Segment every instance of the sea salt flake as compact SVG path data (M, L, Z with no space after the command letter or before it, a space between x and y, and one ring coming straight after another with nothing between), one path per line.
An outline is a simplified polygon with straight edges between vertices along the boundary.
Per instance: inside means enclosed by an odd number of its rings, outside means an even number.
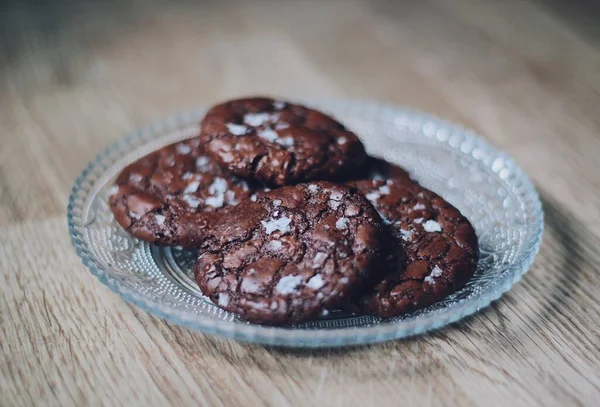
M423 222L423 227L426 232L439 232L442 230L441 225L437 222L433 220L429 220L424 223Z
M317 274L311 278L307 283L306 286L315 290L319 290L321 288L325 285L325 282L320 274Z
M178 154L185 155L189 154L191 151L191 147L186 144L181 143L176 145L176 151Z
M379 192L382 194L386 195L390 194L390 188L386 185L382 185L384 186L379 187Z
M182 195L182 200L187 203L187 205L193 208L198 208L198 207L202 202L201 200L196 197L192 195L187 194L183 194L185 195Z
M200 183L199 181L192 181L194 182L190 182L186 187L183 192L185 194L193 193L197 191L199 187Z
M193 178L194 176L194 174L190 172L186 172L181 176L182 180L189 180Z
M235 192L231 190L227 190L224 195L225 201L228 205L236 205L237 203Z
M343 285L347 284L349 280L348 277L342 277L339 281L339 283Z
M273 201L273 205L274 207L278 207L282 204L282 200L276 199L274 200Z
M400 233L402 234L402 240L406 241L410 241L411 240L414 233L413 231L408 230L400 229Z
M426 206L425 205L421 203L417 203L413 208L413 210L422 210L426 209Z
M205 204L214 208L219 208L223 206L224 204L224 198L225 198L224 194L219 194L219 195L211 197L206 198L205 200Z
M297 287L301 284L303 280L301 276L295 276L289 275L281 278L275 287L275 291L279 293L284 295L291 294L295 292Z
M142 181L143 179L143 177L139 174L135 173L131 173L129 177L129 179L131 182L138 183Z
M365 195L366 198L371 202L376 202L380 197L381 196L379 192L378 191L374 191Z
M329 311L325 309L324 308L321 312L321 316L327 316L329 315Z
M227 181L223 178L217 177L209 187L209 194L213 195L226 193L225 192L227 191L228 187Z
M272 129L268 128L258 131L257 134L258 136L270 142L274 142L278 140L279 137L277 132Z
M228 306L229 302L230 299L228 294L226 293L222 293L219 295L218 302L218 306L223 307L224 307Z
M280 145L284 147L290 147L294 146L294 139L290 136L286 136L288 137L279 138L276 142Z
M109 190L109 196L113 196L117 194L119 190L119 186L117 185L113 185Z
M273 103L273 107L278 110L280 110L284 108L286 104L285 102L281 101L274 101Z
M339 201L330 200L328 203L330 208L334 210L337 210L341 204L341 202Z
M435 278L440 277L443 273L443 271L436 265L431 272L427 277L425 277L424 281L432 285L435 284Z
M205 156L201 156L196 159L196 166L198 170L202 170L206 168L206 167L209 163L209 159Z
M290 227L291 219L287 217L283 217L276 219L270 219L266 221L261 221L261 223L265 229L265 233L268 235L276 231L280 231L283 233L287 233L290 231Z
M319 252L319 253L316 254L313 260L313 263L312 268L315 269L321 266L326 259L328 254Z
M267 245L267 249L270 250L276 251L280 250L283 246L281 241L277 240L272 240L274 241L270 241Z
M414 219L414 223L419 224L421 224L422 223L424 219L422 218L416 218L418 219Z
M256 127L260 126L270 121L270 114L268 113L247 113L244 117L244 123L251 126Z
M166 217L162 215L156 213L155 218L157 225L163 225L166 219Z
M241 125L232 123L227 123L226 125L229 132L234 135L239 136L246 134L247 131L247 127L245 125Z
M343 193L339 191L333 191L332 193L331 191L330 198L331 200L340 201L341 201L343 197Z
M275 125L275 129L277 130L281 130L289 128L291 126L288 123L284 122L279 122Z
M251 195L250 199L252 202L256 202L257 200L257 196L258 195L255 194Z
M129 217L134 219L138 220L140 219L142 215L139 214L135 212L131 211L129 213Z
M307 188L310 193L313 194L318 192L319 191L319 187L318 186L314 184L309 184Z
M341 137L337 139L337 144L339 145L343 145L347 143L347 138L345 137Z
M336 228L339 230L344 230L348 228L349 219L345 217L341 217L343 218L339 218L336 223Z

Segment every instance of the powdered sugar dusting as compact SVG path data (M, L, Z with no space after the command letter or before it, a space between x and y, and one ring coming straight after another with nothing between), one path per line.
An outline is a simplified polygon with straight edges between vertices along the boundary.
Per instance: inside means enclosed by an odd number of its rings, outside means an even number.
M437 222L433 220L429 220L424 223L423 222L423 227L426 232L431 232L429 233L435 232L439 232L442 230L441 225Z
M281 130L289 128L291 126L288 123L284 122L279 122L275 125L275 129L277 130Z
M234 135L239 136L246 134L247 130L248 130L246 126L244 125L240 125L232 123L227 123L226 125L229 132Z
M319 290L321 288L325 285L325 282L320 274L317 274L311 278L307 283L306 286L315 290Z
M422 210L426 209L426 206L425 205L421 203L417 203L413 208L413 210Z
M319 191L319 187L318 186L314 184L310 184L309 186L308 184L307 190L312 194L314 194L318 192Z
M182 180L189 180L193 178L194 178L194 174L190 172L186 172L181 176Z
M289 275L281 278L275 287L275 291L279 293L284 295L291 294L295 292L297 287L301 284L303 280L301 276L295 276Z
M286 104L285 102L277 100L273 102L273 107L278 110L280 110L284 108Z
M337 210L341 204L341 202L339 201L330 200L328 203L330 208L334 210Z
M109 196L113 196L117 194L119 190L119 186L117 185L112 185L108 192L109 194Z
M290 227L291 219L285 216L277 219L270 219L266 221L261 221L261 223L265 229L265 233L268 235L276 231L280 231L283 233L287 233L290 231Z
M347 143L347 141L348 141L346 137L339 137L337 140L337 144L339 145L343 145Z
M422 223L424 219L422 218L415 218L413 222L417 224L421 224Z
M348 228L349 219L345 217L341 217L343 218L339 218L336 222L336 228L339 230L344 230Z

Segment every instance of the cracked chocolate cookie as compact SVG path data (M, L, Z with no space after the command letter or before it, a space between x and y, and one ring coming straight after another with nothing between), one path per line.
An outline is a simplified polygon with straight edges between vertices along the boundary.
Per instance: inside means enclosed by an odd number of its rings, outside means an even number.
M221 308L237 314L251 322L275 325L301 322L315 318L325 309L337 306L360 288L379 258L381 222L373 206L355 188L324 182L316 182L285 187L258 195L241 203L214 225L212 238L207 240L203 251L194 267L196 280L203 293Z
M384 261L385 268L383 278L375 285L374 289L363 296L357 303L364 312L384 317L394 317L432 304L463 287L472 276L476 268L478 255L478 242L473 228L467 219L455 208L439 196L416 183L403 177L397 178L364 180L353 183L376 208L386 226L385 234Z
M207 153L223 168L240 177L257 180L272 186L282 186L310 180L332 180L349 177L350 174L360 169L366 157L364 147L356 135L332 118L320 112L298 105L266 98L257 97L229 101L215 106L208 111L201 125L201 137L206 146Z
M220 167L205 155L199 138L195 137L162 148L143 157L126 167L119 175L110 191L109 204L117 222L131 234L142 240L161 245L180 246L188 248L198 247L203 241L210 226L225 212L242 200L252 195L256 188L237 178L224 174Z

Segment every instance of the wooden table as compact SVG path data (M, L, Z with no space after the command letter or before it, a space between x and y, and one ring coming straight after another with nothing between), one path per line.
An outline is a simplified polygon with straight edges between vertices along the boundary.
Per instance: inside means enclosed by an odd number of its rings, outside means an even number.
M40 4L3 5L0 14L0 405L267 405L382 406L413 405L598 405L600 396L600 113L600 38L596 11L586 2L485 1L447 0L410 2L341 0L334 2L249 1L162 2L114 1L55 6ZM252 92L290 97L367 97L422 109L469 126L514 156L538 186L546 211L545 238L540 254L527 276L493 306L444 330L412 339L353 349L292 351L238 343L177 327L127 304L101 284L82 266L71 245L65 219L67 196L76 176L99 151L126 133L149 121L185 109Z

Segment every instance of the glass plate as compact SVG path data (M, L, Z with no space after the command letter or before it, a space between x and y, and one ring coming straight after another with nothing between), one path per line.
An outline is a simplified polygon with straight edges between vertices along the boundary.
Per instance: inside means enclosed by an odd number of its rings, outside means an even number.
M290 327L272 327L250 324L217 307L202 295L193 279L191 267L197 254L193 251L155 247L130 236L115 222L107 204L108 190L114 178L125 165L155 149L196 134L204 109L181 114L149 126L127 136L101 153L81 174L73 187L68 206L68 224L74 246L83 262L99 280L128 301L171 322L204 332L246 341L280 346L305 347L345 346L385 341L422 333L452 323L485 307L512 287L528 269L539 249L542 235L543 215L538 195L529 179L511 158L468 130L428 115L371 101L341 100L306 103L332 114L360 136L370 153L406 167L425 186L435 191L461 210L473 224L479 239L480 257L474 278L462 290L427 308L393 319L350 315L335 311L317 321Z

